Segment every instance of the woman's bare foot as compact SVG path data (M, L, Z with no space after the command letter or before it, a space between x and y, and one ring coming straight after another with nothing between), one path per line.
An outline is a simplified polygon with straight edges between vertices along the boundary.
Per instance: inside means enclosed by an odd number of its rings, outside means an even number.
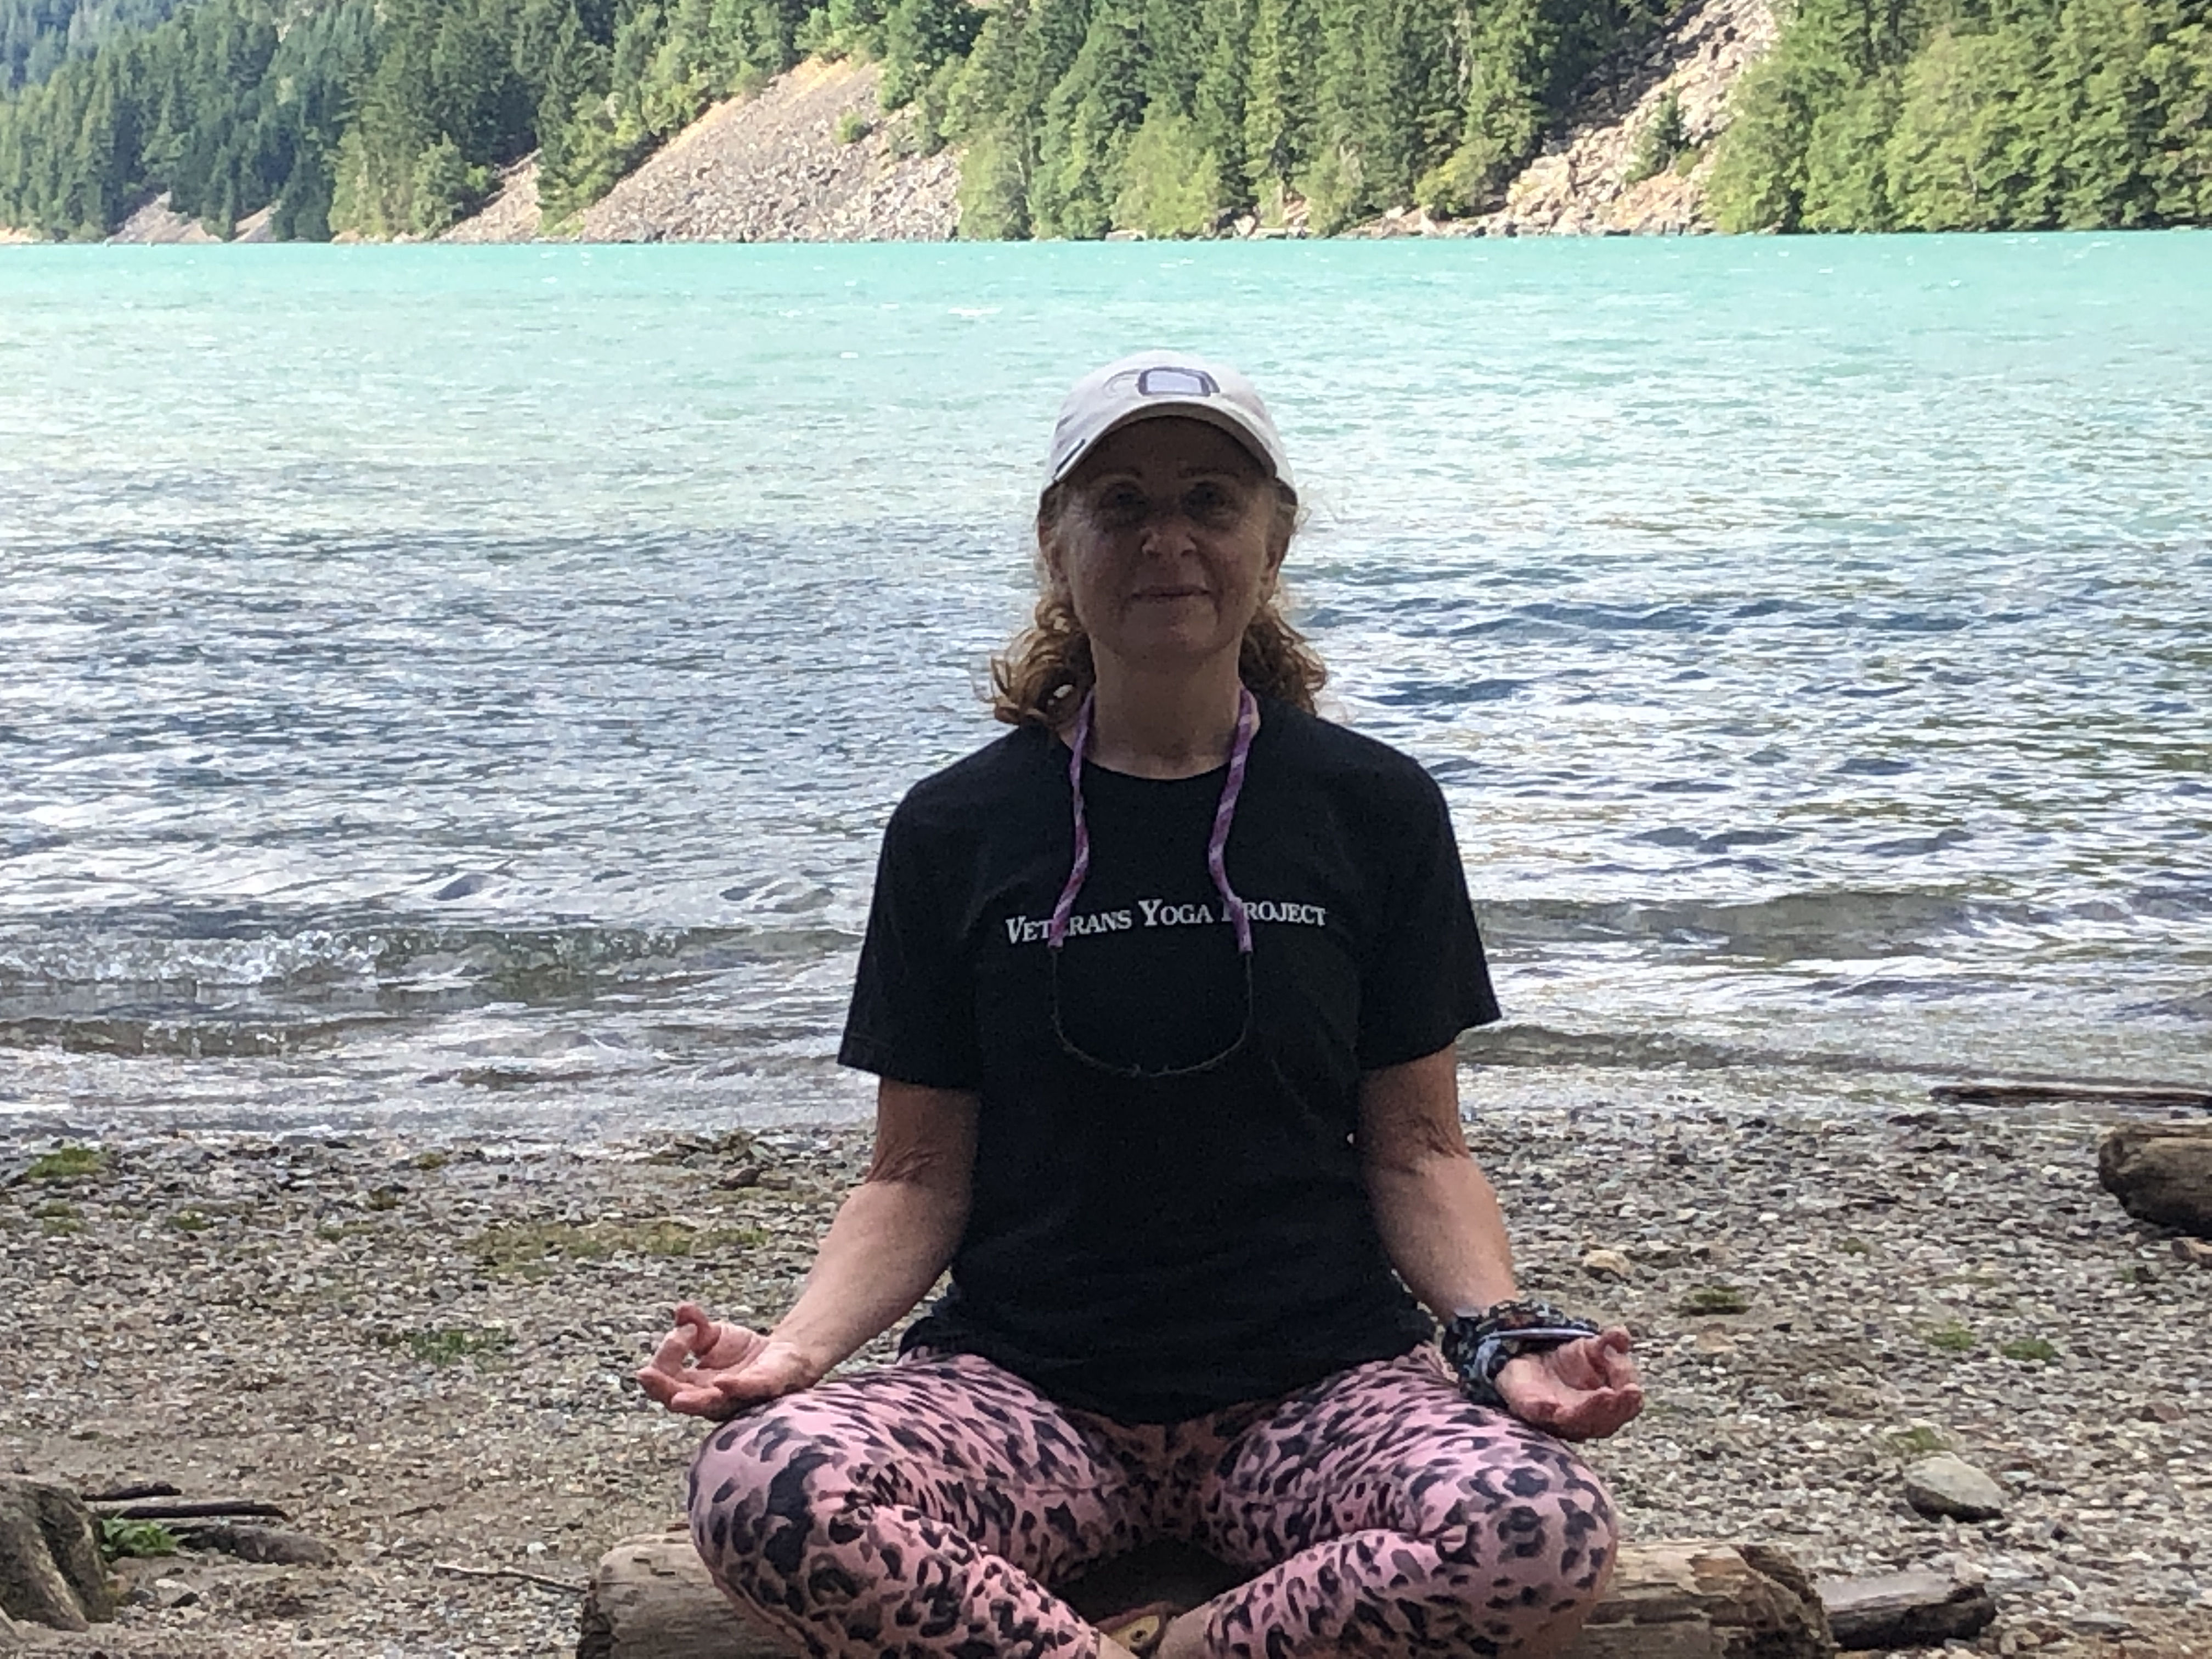
M1205 1634L1207 1620L1202 1606L1182 1613L1171 1622L1155 1653L1154 1659L1204 1659L1207 1652Z
M1192 1609L1173 1619L1156 1645L1147 1650L1146 1659L1204 1659L1204 1633L1206 1620L1201 1609ZM1133 1650L1110 1637L1101 1634L1099 1659L1139 1659Z

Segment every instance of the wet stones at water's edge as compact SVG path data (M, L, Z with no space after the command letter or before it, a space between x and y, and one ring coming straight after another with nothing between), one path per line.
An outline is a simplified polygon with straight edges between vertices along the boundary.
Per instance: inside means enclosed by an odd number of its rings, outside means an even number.
M769 1321L787 1304L838 1196L865 1165L865 1136L828 1128L599 1146L185 1134L0 1141L0 1443L25 1472L83 1492L147 1481L277 1504L338 1558L328 1565L272 1566L200 1550L119 1566L125 1600L96 1639L112 1655L508 1654L572 1648L581 1583L614 1540L659 1528L675 1510L695 1427L646 1406L629 1378L678 1297L695 1294L725 1316ZM1635 1536L1771 1541L1823 1583L1915 1570L1979 1584L1999 1610L1978 1650L2089 1656L2133 1632L2136 1654L2212 1650L2212 1391L2201 1347L2212 1320L2212 1267L2180 1256L2171 1230L2130 1218L2097 1183L2097 1147L2109 1114L1928 1107L1905 1094L1795 1116L1716 1110L1685 1090L1659 1108L1591 1097L1559 1109L1486 1108L1475 1074L1471 1140L1503 1193L1528 1292L1632 1328L1651 1403L1626 1433L1591 1449ZM1909 1501L1906 1470L1947 1452L1984 1473L2003 1496L1996 1519L1928 1518ZM440 1571L443 1563L531 1576L478 1578Z

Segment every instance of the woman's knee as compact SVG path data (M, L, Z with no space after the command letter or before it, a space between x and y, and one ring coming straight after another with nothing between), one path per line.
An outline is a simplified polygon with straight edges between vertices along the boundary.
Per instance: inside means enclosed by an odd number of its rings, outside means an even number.
M1609 1495L1597 1477L1569 1452L1546 1446L1507 1467L1468 1470L1452 1491L1432 1490L1412 1534L1427 1547L1431 1566L1422 1583L1401 1582L1398 1590L1462 1625L1467 1650L1480 1654L1544 1655L1555 1651L1585 1622L1608 1588L1619 1541L1618 1522Z
M1595 1601L1608 1583L1619 1540L1619 1527L1610 1495L1596 1475L1570 1454L1516 1471L1508 1484L1509 1499L1492 1510L1495 1559L1526 1562L1533 1571L1541 1572L1563 1592Z
M830 1547L831 1516L850 1507L855 1491L867 1478L849 1441L811 1431L801 1411L778 1401L726 1424L708 1437L694 1460L689 1476L687 1510L695 1545L711 1576L730 1594L759 1607L786 1606L810 1574L810 1557Z

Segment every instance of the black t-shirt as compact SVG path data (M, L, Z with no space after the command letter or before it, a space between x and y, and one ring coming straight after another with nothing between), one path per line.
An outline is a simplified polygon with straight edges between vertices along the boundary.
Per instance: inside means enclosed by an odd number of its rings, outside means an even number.
M1360 1074L1430 1054L1498 1013L1442 793L1417 763L1385 745L1267 699L1225 852L1228 878L1253 916L1249 1037L1245 970L1205 859L1225 771L1158 781L1085 766L1083 787L1093 857L1058 968L1059 1028L1046 925L1072 865L1073 838L1066 749L1041 728L1021 728L913 787L888 826L841 1060L896 1080L978 1093L981 1110L970 1216L946 1293L908 1335L908 1346L979 1353L1029 1379L1051 1397L1127 1422L1177 1421L1243 1401L1274 1398L1350 1365L1405 1352L1433 1329L1393 1273L1376 1233L1352 1140ZM1109 1066L1157 1071L1229 1057L1192 1074L1136 1080L1075 1057L1068 1044Z

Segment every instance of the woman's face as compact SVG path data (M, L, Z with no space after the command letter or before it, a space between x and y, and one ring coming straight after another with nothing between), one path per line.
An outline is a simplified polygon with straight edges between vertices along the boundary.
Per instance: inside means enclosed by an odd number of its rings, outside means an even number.
M1060 514L1042 540L1049 578L1066 593L1096 653L1132 667L1184 668L1224 652L1234 657L1247 626L1272 589L1288 542L1272 484L1243 446L1209 423L1182 417L1158 417L1127 426L1100 442L1070 477Z

